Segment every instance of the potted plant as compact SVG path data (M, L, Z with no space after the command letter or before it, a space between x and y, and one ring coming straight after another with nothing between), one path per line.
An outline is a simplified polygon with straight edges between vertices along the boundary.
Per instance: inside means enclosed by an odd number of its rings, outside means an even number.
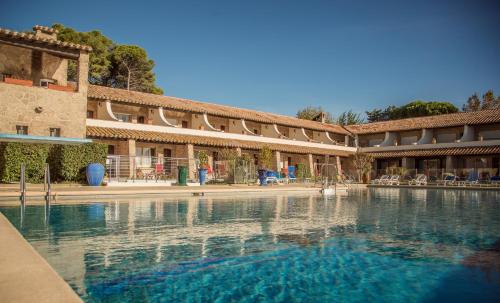
M207 172L209 167L208 162L208 153L207 155L206 151L203 150L198 152L198 156L199 166L198 170L199 174L199 179L200 185L204 185L206 180Z
M263 186L267 185L266 179L267 177L268 171L272 164L272 159L273 155L271 150L269 147L265 146L261 149L259 157L259 168L258 170L260 185Z

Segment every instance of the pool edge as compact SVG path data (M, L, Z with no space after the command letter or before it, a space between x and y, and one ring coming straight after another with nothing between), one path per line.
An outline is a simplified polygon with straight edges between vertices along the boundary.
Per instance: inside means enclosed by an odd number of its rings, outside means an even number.
M66 302L70 303L75 302L83 302L79 296L72 289L58 274L49 264L24 238L4 215L0 213L0 251L0 287L0 302L8 303L11 302Z

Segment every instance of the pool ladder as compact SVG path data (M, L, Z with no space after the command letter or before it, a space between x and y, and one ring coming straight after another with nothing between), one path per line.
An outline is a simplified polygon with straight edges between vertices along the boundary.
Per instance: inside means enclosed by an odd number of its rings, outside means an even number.
M45 199L47 203L50 203L51 195L51 185L50 172L50 168L48 163L46 163L44 170L44 185ZM25 178L26 171L26 167L24 163L21 164L20 179L20 200L23 207L26 201L26 176Z

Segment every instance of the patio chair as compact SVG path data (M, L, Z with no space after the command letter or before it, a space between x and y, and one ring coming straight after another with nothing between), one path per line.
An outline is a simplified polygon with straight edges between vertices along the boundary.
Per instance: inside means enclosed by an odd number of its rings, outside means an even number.
M295 167L296 166L288 166L288 174L287 179L288 177L288 182L296 182Z
M388 185L400 185L400 176L398 175L391 175L390 179L386 180L383 184Z
M410 180L408 184L411 185L427 185L427 176L423 174L418 174L415 179Z
M479 176L477 172L473 171L469 173L465 181L463 181L464 186L471 185L469 186L476 185L479 183Z
M452 185L456 183L457 177L455 175L449 174L444 177L443 180L438 180L437 183L439 185L447 186L448 185Z
M500 184L500 176L493 176L491 177L490 178L490 184L492 185L499 186Z
M274 183L278 184L278 180L277 173L273 171L268 171L266 174L266 178L265 180L266 184L269 183L273 184Z
M382 175L380 178L372 180L371 183L374 184L383 184L390 179L390 176L388 175Z

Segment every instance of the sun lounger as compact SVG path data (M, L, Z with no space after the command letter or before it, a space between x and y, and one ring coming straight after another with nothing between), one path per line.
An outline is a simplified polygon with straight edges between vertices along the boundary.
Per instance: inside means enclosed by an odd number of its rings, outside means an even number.
M389 175L382 175L380 178L372 180L371 183L374 184L384 184L384 182L388 181L390 177Z
M427 185L427 176L423 174L418 174L415 179L413 179L409 181L409 185Z
M443 186L451 185L455 184L457 177L454 175L446 175L443 180L438 180L437 183L439 185L445 185Z
M479 182L479 176L477 172L473 171L469 173L465 181L464 180L464 185L468 185L472 186L473 185L477 185Z
M383 184L388 185L400 185L400 176L398 175L391 175L391 176L388 180L383 183Z

